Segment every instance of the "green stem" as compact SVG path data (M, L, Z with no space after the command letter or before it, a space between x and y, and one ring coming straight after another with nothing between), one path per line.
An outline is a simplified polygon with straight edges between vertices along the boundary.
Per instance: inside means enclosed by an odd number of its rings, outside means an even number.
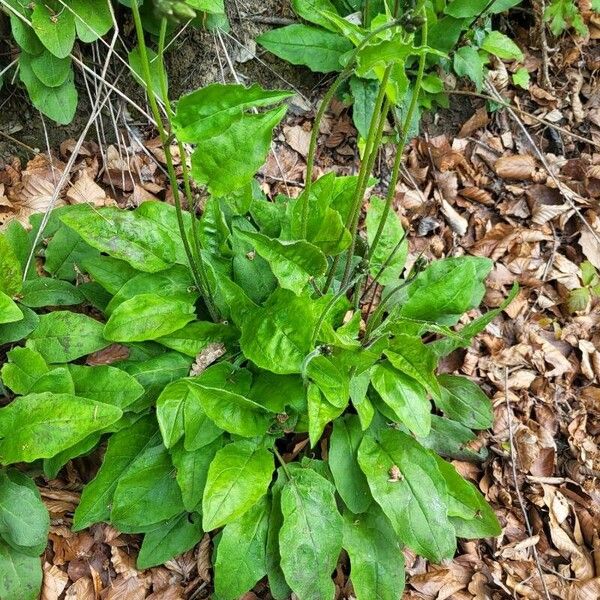
M287 463L286 463L274 444L272 450L278 461L282 467L284 472L288 479L288 480L292 480L292 476L288 468Z
M354 64L359 53L372 39L385 30L395 27L400 23L395 19L368 33L351 54L346 65L337 77L323 99L315 117L313 124L307 159L307 169L305 179L305 189L302 196L301 219L301 237L306 238L308 219L308 212L317 144L320 125L325 113L341 84L353 74Z
M183 144L180 140L176 139L178 146L182 170L184 188L192 223L192 231L193 245L191 249L202 285L201 292L212 320L217 322L218 314L214 305L205 266L201 253L201 245L198 230L198 222L195 212L195 205L187 161L187 153ZM161 94L165 103L166 112L170 134L172 120L174 116L172 108L168 98L168 88L164 65L164 58L167 20L164 16L161 20L158 43L158 53L157 58L160 64L159 75ZM181 220L183 224L183 217L179 200L178 189L176 193L176 210L178 210L178 222L181 213ZM185 245L190 246L185 230L181 231L181 225L180 230ZM166 143L166 148L170 148L170 144Z
M415 111L417 107L425 69L427 55L426 48L428 41L428 27L426 10L423 10L424 22L422 29L422 37L421 46L423 50L419 60L418 72L411 100L404 124L401 139L397 147L391 178L381 219L372 244L368 251L367 257L373 256L375 250L379 242L395 197L396 186L398 182L403 155L409 136L411 124L413 120Z
M368 344L370 336L385 308L390 299L394 296L395 293L409 284L413 280L405 280L392 289L387 296L380 301L380 303L375 310L371 318L368 320L364 338L366 344Z

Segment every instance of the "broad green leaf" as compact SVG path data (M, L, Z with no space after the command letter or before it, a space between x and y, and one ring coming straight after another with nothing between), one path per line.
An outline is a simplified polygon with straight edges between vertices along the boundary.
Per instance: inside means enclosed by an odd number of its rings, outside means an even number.
M254 250L268 262L281 287L291 290L297 295L301 294L311 278L315 279L324 275L327 268L327 261L325 255L316 247L305 241L282 241L270 238L259 233L248 232L237 229L236 235L247 241L253 246Z
M393 348L384 351L385 354L392 366L414 379L419 383L426 388L429 393L436 399L440 397L440 386L434 374L437 364L437 357L429 347L424 344L420 338L403 334L397 334L393 341Z
M155 446L160 440L155 421L153 417L144 417L128 428L120 431L111 436L102 464L95 478L84 488L73 518L73 531L79 531L97 522L108 521L113 497L118 481L139 456L143 455L147 449Z
M529 72L526 67L520 67L512 76L512 80L515 85L517 85L523 89L527 90L529 88L530 80L530 76Z
M224 0L184 0L188 5L197 10L213 14L224 13L225 11Z
M330 576L335 568L341 551L343 522L336 505L333 485L315 471L294 465L288 465L291 477L284 483L281 493L281 506L283 521L279 534L279 541L281 549L281 566L288 584L300 600L325 599L333 600L336 589Z
M2 292L0 290L0 324L11 323L17 322L24 318L23 313L11 298Z
M479 17L485 14L491 14L503 12L516 5L519 4L519 0L499 0L490 3L490 0L451 0L443 11L447 14L457 18Z
M456 531L457 536L467 538L496 537L501 533L502 529L494 512L476 487L459 475L454 466L432 453L439 469L446 482L449 498L449 513L450 519Z
M124 342L131 342L153 340L172 333L183 327L195 318L195 307L192 303L148 293L149 294L140 294L120 304L111 315L104 329L105 338L113 341Z
M171 450L172 461L176 469L176 479L181 492L183 503L187 511L192 512L200 509L209 467L217 452L223 445L222 437L211 442L211 443L193 451L188 451L184 449L181 443Z
M39 352L48 363L61 363L70 362L106 347L111 343L103 337L103 324L83 314L66 311L56 311L40 316L38 325L27 340L27 346Z
M484 66L486 59L482 58L476 49L472 46L463 46L454 53L453 65L455 73L459 76L465 76L475 83L477 90L481 90L483 86L484 74Z
M0 597L4 600L38 600L41 588L43 575L39 557L29 556L12 548L0 538Z
M493 420L491 401L483 392L479 386L465 377L450 375L441 375L438 379L441 386L441 394L435 404L450 418L472 429L485 429L492 426Z
M390 362L386 361L374 366L371 372L371 381L375 389L382 399L393 411L399 421L408 427L410 431L419 436L425 436L429 434L431 423L431 406L425 388L416 380L393 367Z
M321 355L312 358L306 368L306 375L319 389L328 402L334 406L340 408L346 408L349 398L349 379L347 374L342 372L331 358Z
M220 538L216 552L215 569L215 596L221 600L236 600L250 590L266 573L266 543L270 510L269 497L263 497L260 501L238 519L226 525Z
M373 69L377 67L384 67L398 62L403 63L408 56L416 51L412 43L405 40L403 35L396 34L389 39L379 40L369 43L358 52L356 74L361 77L368 76Z
M20 262L13 249L10 241L5 234L0 234L0 291L10 297L14 297L21 292L22 286L23 273Z
M219 342L228 343L237 338L235 330L232 326L221 323L214 323L206 321L193 321L182 328L168 335L156 339L156 341L162 345L181 353L194 358L209 344Z
M461 424L446 417L441 417L436 415L432 415L431 431L427 437L417 439L423 446L432 450L442 456L455 459L475 462L483 460L487 455L487 449L483 448L477 453L469 448L469 445L476 437L473 431Z
M260 367L279 374L300 373L302 364L306 356L311 350L312 332L319 318L319 307L307 296L297 296L288 290L278 289L270 297L263 307L255 309L243 322L240 345L246 357Z
M513 40L498 31L490 31L481 44L481 48L501 59L522 61L524 57L523 53Z
M78 93L74 83L74 75L72 69L68 72L67 77L63 83L56 87L49 87L40 81L33 71L31 64L32 57L23 52L19 55L19 73L21 81L25 86L32 104L46 116L60 124L65 125L70 123L75 115L78 99Z
M111 404L124 410L141 397L145 389L129 374L119 368L107 365L89 366L70 364L68 367L74 383L76 395Z
M456 547L455 531L448 518L448 494L436 463L430 453L411 437L397 430L387 429L379 432L377 437L368 434L364 437L358 451L358 461L367 478L373 496L391 522L394 529L403 542L415 552L435 562L453 557Z
M117 294L122 287L131 279L140 273L125 261L107 256L99 255L82 259L83 270L89 274L93 279L112 295ZM77 235L74 231L72 235Z
M236 435L244 437L254 437L264 435L273 422L275 415L264 407L241 395L230 391L198 384L193 384L196 400L200 403L206 414L218 427Z
M74 13L77 35L80 40L87 43L93 42L102 37L112 28L113 22L109 5L109 0L70 0L70 6Z
M146 51L148 56L150 73L154 94L158 95L163 102L168 102L169 100L163 96L162 86L161 82L163 76L168 83L168 79L164 70L164 66L162 61L158 59L156 52L149 48ZM143 64L140 53L139 46L137 46L128 53L128 61L135 79L138 84L144 89L146 89Z
M192 155L192 174L197 184L205 184L211 193L217 196L223 196L249 183L257 171L264 163L270 149L273 129L285 115L287 107L283 106L263 113L245 115L240 119L235 121L223 131L197 141L196 149Z
M39 318L37 314L29 308L20 306L22 307L18 307L23 316L21 319L8 323L2 323L2 319L0 319L0 345L19 341L29 335L39 324Z
M292 0L292 7L295 13L303 19L310 22L330 30L335 31L335 29L327 18L321 14L324 11L328 11L336 13L336 9L333 3L329 0Z
M408 251L408 243L398 217L392 209L387 216L379 241L374 254L370 256L369 268L372 276L378 276L378 281L383 285L397 283L404 268ZM368 244L372 245L381 222L385 205L385 201L379 197L373 196L370 201L366 219L367 234Z
M252 387L248 394L249 398L274 413L284 413L287 407L291 407L301 412L306 410L306 391L302 380L299 376L289 375L279 375L266 371L261 370L254 378Z
M309 429L309 436L311 447L315 446L321 437L326 425L341 415L345 408L332 405L325 398L317 386L313 383L309 383L307 390L307 409Z
M72 63L70 57L58 58L48 50L44 50L42 53L31 58L31 67L35 75L43 85L53 88L62 85L67 79L72 69Z
M371 402L367 396L367 391L370 384L370 373L368 370L351 378L349 387L352 404L356 410L359 418L362 430L365 431L371 423L375 412Z
M261 46L285 61L295 65L304 65L314 72L324 73L340 71L342 67L340 60L344 54L352 50L352 43L339 34L316 27L300 24L294 24L266 32L256 39Z
M367 513L359 515L344 513L343 546L349 555L351 565L350 576L356 600L397 600L402 597L405 582L404 559L400 543L393 530L389 521L379 510L372 506Z
M75 458L87 455L99 444L103 434L106 430L93 433L88 436L74 445L60 452L51 458L43 459L43 466L44 474L48 479L53 479L57 477L61 469L71 460ZM119 422L106 429L112 429L118 427Z
M210 466L202 502L203 524L205 531L210 531L236 520L244 514L264 496L271 481L274 467L272 454L269 450L250 440L241 440L227 445L217 452Z
M5 541L15 548L33 556L38 556L46 546L50 523L49 513L43 503L35 485L24 485L21 479L26 476L14 471L11 477L7 472L0 474L0 534Z
M142 570L161 565L191 549L200 541L203 535L200 515L183 513L166 521L145 534L136 563L137 568Z
M90 246L74 231L63 225L57 231L49 242L45 250L44 270L59 279L73 281L76 279L76 273L84 270L83 263L86 259L94 259L99 256L99 252Z
M37 55L44 51L44 47L35 33L32 27L27 24L20 18L13 14L10 14L11 31L15 41L21 49L31 55ZM23 11L18 9L21 15Z
M279 535L281 527L283 523L283 515L281 509L281 491L285 482L288 478L281 466L277 471L277 477L270 490L271 506L270 513L268 519L268 527L266 543L266 568L270 593L277 600L286 600L290 597L291 591L285 579L281 566L281 551L279 541Z
M33 29L44 46L54 55L59 58L66 58L71 52L76 37L75 20L73 14L58 2L51 0L45 2L36 2L31 15L31 21Z
M78 210L64 215L61 220L80 235L89 245L116 258L124 260L136 269L146 272L156 272L167 268L173 264L175 259L175 247L171 238L155 225L153 221L134 212L111 207L94 209L88 205L78 205Z
M184 511L180 490L175 478L174 469L169 452L160 444L144 450L130 465L117 482L112 501L110 520L120 531L131 532L139 531L150 525L172 518Z
M369 129L375 106L376 99L379 87L378 82L354 76L350 80L350 87L353 97L352 114L354 124L363 139L367 138Z
M38 394L33 394L17 398L0 410L0 461L3 465L18 462L31 462L39 458L48 458L73 445L95 431L101 430L115 422L122 416L122 411L117 407L68 394L56 394L45 392Z
M40 277L26 280L23 285L21 303L31 308L37 308L49 306L60 306L77 305L84 302L84 298L80 291L71 283L57 279L53 279L48 277Z
M372 501L372 499L367 481L357 462L357 451L363 436L361 428L360 421L357 416L348 414L334 422L332 434L330 439L329 456L328 464L334 479L337 490L347 507L355 514L362 513L367 510Z
M4 364L0 372L2 378L2 382L16 394L23 395L31 393L52 392L74 394L74 388L73 381L66 367L50 369L40 354L29 348L16 347L7 353L8 362Z
M252 107L263 107L277 103L292 95L288 92L275 90L265 90L256 84L247 88L241 85L212 84L181 97L177 104L177 111L173 121L173 125L178 137L181 141L195 143L204 138L212 137L227 128L232 122L242 119Z

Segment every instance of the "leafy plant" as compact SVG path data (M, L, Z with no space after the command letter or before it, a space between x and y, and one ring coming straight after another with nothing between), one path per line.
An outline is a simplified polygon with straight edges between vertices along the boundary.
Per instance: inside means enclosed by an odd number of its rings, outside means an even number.
M43 233L35 216L29 234L15 221L0 236L0 344L12 345L0 374L11 400L0 412L0 464L28 463L52 477L72 458L90 453L105 439L108 444L97 476L85 486L72 523L76 531L105 520L124 532L144 534L137 566L153 567L193 547L206 532L214 532L215 598L238 598L266 575L274 598L334 598L332 574L343 548L350 557L351 577L357 599L400 598L404 584L402 546L436 562L451 558L458 539L499 535L501 525L477 488L460 476L447 458L481 459L467 444L493 421L490 401L470 379L436 373L440 358L469 343L515 297L516 287L503 305L456 329L464 314L480 305L492 263L488 259L466 256L407 265L406 235L392 207L403 151L414 119L427 58L437 53L428 46L427 11L421 9L420 41L393 17L363 36L321 105L312 136L306 187L300 198L267 199L253 181L254 170L265 160L274 126L284 117L287 92L215 84L183 97L162 117L156 97L169 98L162 62L168 19L160 20L157 77L152 70L139 7L131 5L139 44L139 70L163 144L176 206L146 201L132 211L75 205L54 210ZM312 178L319 123L335 92L357 68L380 79L358 176ZM388 113L394 109L398 123L397 154L386 199L369 198L364 237L357 226ZM38 571L17 569L2 598L36 598ZM81 359L114 343L125 345L130 355L107 366L86 366ZM184 213L171 152L173 135L179 144L185 197L191 210ZM208 191L201 217L197 217L190 176ZM405 70L409 58L419 61L416 86L409 92ZM37 256L45 272L26 268L29 255ZM184 141L196 145L189 174ZM369 294L381 290L381 301L373 308ZM64 252L67 239L78 252Z
M32 103L40 112L59 124L68 124L73 120L78 102L78 92L75 84L72 54L76 42L91 43L101 38L113 29L115 9L111 0L0 0L0 8L9 16L12 36L19 50L18 64L19 78L26 89ZM191 19L199 25L223 24L225 18L223 0L163 0L154 6L149 0L141 1L145 27L152 32L156 31L157 14L165 14L174 19L179 18ZM130 5L130 0L119 0L119 4ZM135 73L135 63L130 65Z
M523 60L523 54L516 44L504 34L491 29L491 16L503 12L520 3L520 0L463 0L386 2L380 1L333 2L329 0L292 0L292 5L297 15L307 23L294 24L270 31L257 38L257 42L267 50L292 64L303 65L316 72L341 72L346 64L355 65L349 60L354 48L395 14L408 40L422 25L422 10L426 13L430 29L427 68L421 82L420 105L429 108L436 102L443 105L447 103L440 71L454 70L457 75L467 77L474 82L478 90L482 88L491 55L508 60ZM344 93L352 101L354 123L362 138L366 139L384 68L379 63L385 62L384 55L396 52L396 65L385 85L396 89L391 97L400 107L407 94L409 75L416 76L416 55L398 46L398 39L391 43L389 32L381 32L374 37L381 43L369 54L365 51L356 63Z
M583 36L587 35L588 30L578 6L573 0L552 0L545 10L544 18L548 23L553 34L557 36L573 28L577 34ZM600 13L600 3L596 0L592 4L592 9Z
M567 300L567 309L572 313L585 310L594 298L600 298L600 277L594 266L588 261L584 261L580 266L582 286L581 287L570 290Z

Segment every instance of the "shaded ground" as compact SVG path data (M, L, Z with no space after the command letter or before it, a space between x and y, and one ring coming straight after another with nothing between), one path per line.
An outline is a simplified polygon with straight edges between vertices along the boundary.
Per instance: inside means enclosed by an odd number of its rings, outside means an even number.
M600 598L599 522L600 424L600 302L592 293L586 294L580 266L585 260L600 271L600 90L597 85L598 47L594 39L555 41L548 62L551 86L543 81L544 62L534 32L523 27L513 32L527 52L526 64L533 78L528 91L510 89L507 67L497 64L493 79L498 90L524 110L517 119L506 110L488 114L483 99L463 98L449 131L429 121L407 152L403 182L398 186L395 207L409 233L411 257L471 254L491 257L497 264L488 282L485 308L497 307L515 281L522 287L517 299L468 349L449 356L443 370L462 373L478 381L494 401L495 419L493 430L482 434L470 448L488 454L483 462L453 461L462 474L477 483L499 515L504 533L495 540L461 542L456 559L438 567L406 553L408 580L405 600L498 600L506 598L589 600ZM210 597L210 539L207 535L197 548L161 567L139 572L134 566L140 538L121 534L105 524L74 535L69 528L83 482L91 479L99 459L98 453L70 464L55 481L37 480L54 523L45 559L44 599L185 599ZM98 178L99 152L90 144L67 193L67 200L75 197L76 178L97 182L87 189L123 205L135 204L149 195L164 196L164 180L153 159L139 152L125 160L120 147L107 150L113 169L136 173L133 163L147 167L152 176L119 186L127 177ZM298 194L303 184L307 140L313 115L311 111L293 110L282 128L261 177L265 192ZM234 77L212 39L202 47L204 34L191 33L173 53L182 72L171 86L175 94L220 75L219 55L228 81ZM355 135L348 109L337 103L324 122L319 148L319 168L346 174L356 170ZM14 189L13 210L43 210L43 193L22 184L35 171L32 165L30 175L6 168L0 175L8 193ZM274 83L270 74L252 61L234 64L237 75ZM344 559L335 576L339 598L353 597ZM204 49L207 63L192 73L193 62L185 53L196 44ZM267 587L261 582L244 600L269 599ZM378 166L380 178L385 180L391 154L386 151ZM294 70L292 82L306 81L305 74ZM239 1L241 11L251 3ZM310 96L312 82L303 90Z

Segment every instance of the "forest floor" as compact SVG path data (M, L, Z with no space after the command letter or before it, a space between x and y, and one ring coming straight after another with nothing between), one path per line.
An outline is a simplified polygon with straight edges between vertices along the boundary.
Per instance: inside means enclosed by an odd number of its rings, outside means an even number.
M495 425L466 450L484 457L479 462L453 461L460 473L477 483L498 514L504 531L497 539L460 542L456 559L437 566L407 552L406 600L499 600L505 598L595 600L600 596L600 299L591 291L600 268L600 46L600 30L591 22L589 39L555 38L547 53L540 52L539 31L523 23L511 32L525 52L531 83L527 91L513 87L505 66L498 62L491 77L496 90L516 108L490 111L486 100L457 85L450 95L451 108L425 120L421 135L409 146L394 206L409 234L410 256L438 257L466 254L490 257L495 263L484 302L485 309L498 306L516 280L521 288L517 299L466 350L453 353L443 364L444 371L462 373L479 382L494 402ZM83 484L94 475L99 453L71 462L54 481L37 480L53 521L45 558L43 599L164 600L208 598L211 590L210 538L206 536L195 549L161 567L139 572L134 565L140 540L101 524L79 533L70 532L71 517ZM299 90L260 176L265 193L297 195L302 190L314 108L324 90L316 76L275 62L257 52L251 38L263 27L259 16L290 17L276 2L240 2L230 39L194 32L170 54L174 95L210 81L256 81ZM150 129L115 98L114 110L120 118L105 129L112 132L84 144L61 199L132 207L149 198L169 199L162 167L162 154ZM51 130L52 160L44 152L24 158L22 146L41 147L40 132L18 125L11 135L22 143L3 147L0 156L0 224L10 218L26 220L31 213L44 210L53 191L53 169L62 169L74 145L76 126ZM357 171L356 136L348 107L336 102L322 124L317 168L346 175ZM339 598L353 597L343 559L335 578ZM375 176L385 182L392 157L390 149L381 155ZM243 600L270 599L266 584L260 583ZM9 150L19 151L21 158L9 158Z

